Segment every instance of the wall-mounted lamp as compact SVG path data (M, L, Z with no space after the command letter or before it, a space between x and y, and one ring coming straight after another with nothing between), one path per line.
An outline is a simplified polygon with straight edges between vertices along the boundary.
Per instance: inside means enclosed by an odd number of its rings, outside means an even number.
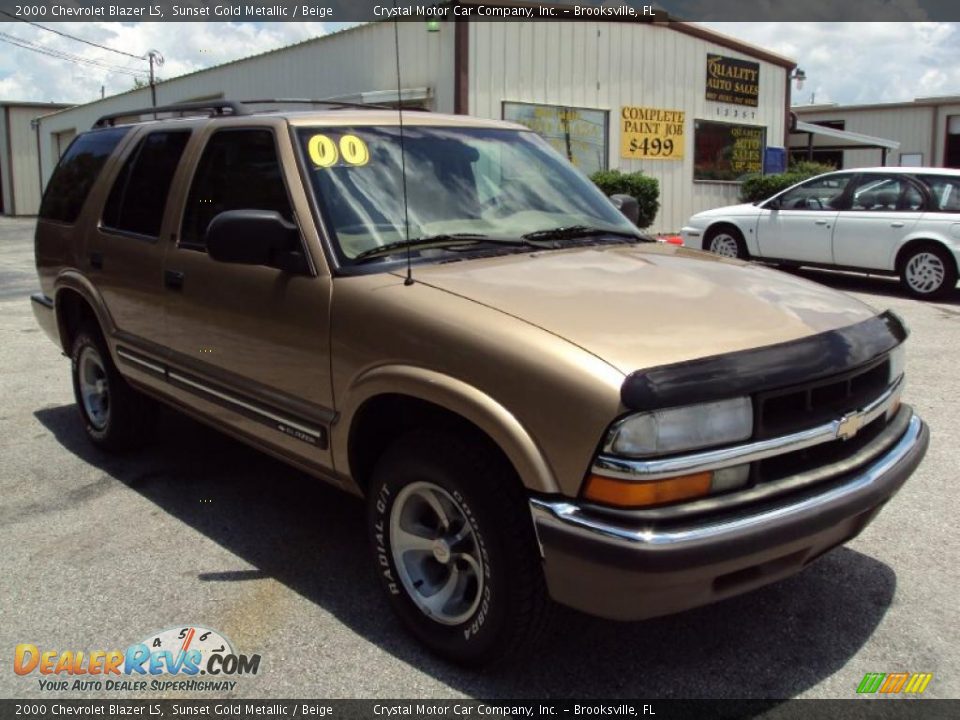
M799 91L803 89L803 86L806 79L806 74L801 68L796 68L789 76L790 79L796 81L796 89Z
M427 32L439 32L440 28L440 22L436 20L430 20L426 22Z

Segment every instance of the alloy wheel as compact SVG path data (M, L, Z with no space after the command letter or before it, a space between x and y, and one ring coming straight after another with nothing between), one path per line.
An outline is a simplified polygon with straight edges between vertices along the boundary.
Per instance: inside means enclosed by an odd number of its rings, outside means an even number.
M85 413L93 426L98 430L102 430L108 425L110 409L110 397L108 380L103 361L95 348L88 346L82 350L78 360L78 377L81 397Z
M403 586L420 611L437 622L446 625L457 625L469 619L480 605L484 587L484 565L477 535L461 504L449 492L434 484L422 481L412 483L403 488L392 507L390 517L390 542L394 563Z

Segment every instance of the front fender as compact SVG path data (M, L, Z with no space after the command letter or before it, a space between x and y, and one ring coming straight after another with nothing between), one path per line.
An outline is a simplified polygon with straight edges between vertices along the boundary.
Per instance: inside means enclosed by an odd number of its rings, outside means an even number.
M513 465L525 487L532 491L551 494L560 492L554 472L531 435L508 409L488 395L461 380L429 369L404 365L385 365L372 368L358 376L338 402L340 417L331 432L331 445L335 466L340 472L351 476L348 447L350 429L357 412L369 400L380 395L404 395L434 404L459 415L485 432L501 449Z

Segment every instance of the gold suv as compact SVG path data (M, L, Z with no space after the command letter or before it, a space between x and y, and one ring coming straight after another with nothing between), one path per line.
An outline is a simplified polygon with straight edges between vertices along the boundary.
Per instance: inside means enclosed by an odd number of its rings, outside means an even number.
M166 119L139 122L139 110L104 118L70 145L48 184L37 227L36 256L42 291L32 298L38 322L71 359L77 406L90 441L105 449L131 449L148 436L156 400L170 405L367 501L372 568L404 625L433 651L461 663L484 664L526 645L544 621L550 599L605 618L633 621L724 599L789 575L860 532L914 471L928 447L928 428L901 399L906 331L899 319L816 284L759 266L648 240L627 217L637 210L628 198L609 199L535 134L515 124L404 111L343 107L255 112L250 104L226 102L150 109Z

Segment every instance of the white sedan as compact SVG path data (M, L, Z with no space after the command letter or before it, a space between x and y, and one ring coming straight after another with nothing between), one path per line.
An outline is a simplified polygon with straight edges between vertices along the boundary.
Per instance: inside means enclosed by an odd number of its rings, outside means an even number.
M684 245L730 257L751 258L786 265L827 267L899 276L908 291L921 298L943 297L953 291L957 283L960 260L960 170L885 167L838 171L818 176L791 187L763 202L724 207L695 214L681 232Z

